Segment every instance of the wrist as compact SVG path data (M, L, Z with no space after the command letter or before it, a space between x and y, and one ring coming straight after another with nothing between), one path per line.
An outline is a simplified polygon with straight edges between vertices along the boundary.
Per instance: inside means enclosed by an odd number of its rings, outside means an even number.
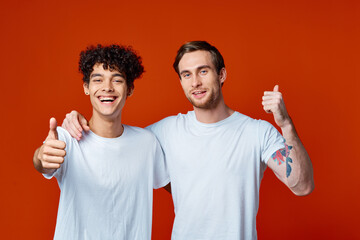
M283 133L284 131L287 132L292 131L294 130L294 126L291 118L289 117L288 119L284 121L282 125L280 127Z

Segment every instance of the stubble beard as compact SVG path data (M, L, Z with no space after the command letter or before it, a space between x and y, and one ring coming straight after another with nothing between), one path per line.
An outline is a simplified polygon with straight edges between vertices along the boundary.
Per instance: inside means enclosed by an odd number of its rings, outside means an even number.
M207 101L203 102L199 102L192 98L192 94L190 93L186 96L190 102L194 107L206 110L207 109L212 109L216 107L219 104L220 100L220 89L215 89L215 90L210 92L210 95L206 98L208 98ZM209 91L206 92L209 93Z

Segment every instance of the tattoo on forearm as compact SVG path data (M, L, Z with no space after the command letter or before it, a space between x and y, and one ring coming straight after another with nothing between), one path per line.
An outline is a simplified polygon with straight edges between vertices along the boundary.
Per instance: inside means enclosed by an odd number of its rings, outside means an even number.
M289 157L290 153L290 151L292 148L293 147L286 144L285 143L285 148L281 149L280 149L273 154L271 155L272 159L280 165L285 162L286 164L286 177L289 177L292 170L292 169L289 163L291 163L293 162L291 158Z

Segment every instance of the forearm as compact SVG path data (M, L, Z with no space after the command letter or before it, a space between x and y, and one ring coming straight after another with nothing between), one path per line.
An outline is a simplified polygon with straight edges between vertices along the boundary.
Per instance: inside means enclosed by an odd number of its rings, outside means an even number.
M293 123L290 118L289 124L287 124L281 128L283 136L285 140L286 145L290 146L289 154L286 160L286 178L287 186L292 190L294 194L299 195L306 195L311 193L314 187L313 172L312 164L310 158L297 133Z

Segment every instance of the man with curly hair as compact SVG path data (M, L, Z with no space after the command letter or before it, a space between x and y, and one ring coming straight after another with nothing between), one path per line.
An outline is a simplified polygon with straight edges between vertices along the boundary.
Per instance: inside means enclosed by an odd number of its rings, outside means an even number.
M80 54L79 69L83 75L83 85L85 94L89 96L93 111L89 124L80 141L72 138L68 132L62 128L58 127L55 118L50 118L50 129L47 137L42 146L35 151L33 161L35 168L47 178L56 177L61 191L54 239L151 239L152 207L153 188L160 188L169 183L162 150L156 138L150 131L122 124L121 119L122 110L128 96L132 94L134 87L134 80L140 77L143 72L141 58L135 54L131 48L117 45L105 46L98 45L89 47Z
M256 216L259 204L259 194L260 184L265 170L268 166L281 181L296 195L306 195L311 193L314 187L313 172L311 161L296 132L293 122L288 114L281 94L277 84L272 91L265 91L262 104L265 111L273 114L275 122L282 131L282 135L268 122L251 118L233 110L225 104L222 88L227 76L224 60L220 53L215 47L204 41L193 41L182 45L178 51L173 66L179 77L181 85L186 96L193 106L193 111L168 117L147 127L158 137L164 151L171 181L171 189L175 210L175 217L172 233L172 240L193 240L197 239L216 240L245 240L257 238L256 225ZM86 128L86 121L83 116L74 111L64 119L63 125L72 135L80 137L82 128Z

